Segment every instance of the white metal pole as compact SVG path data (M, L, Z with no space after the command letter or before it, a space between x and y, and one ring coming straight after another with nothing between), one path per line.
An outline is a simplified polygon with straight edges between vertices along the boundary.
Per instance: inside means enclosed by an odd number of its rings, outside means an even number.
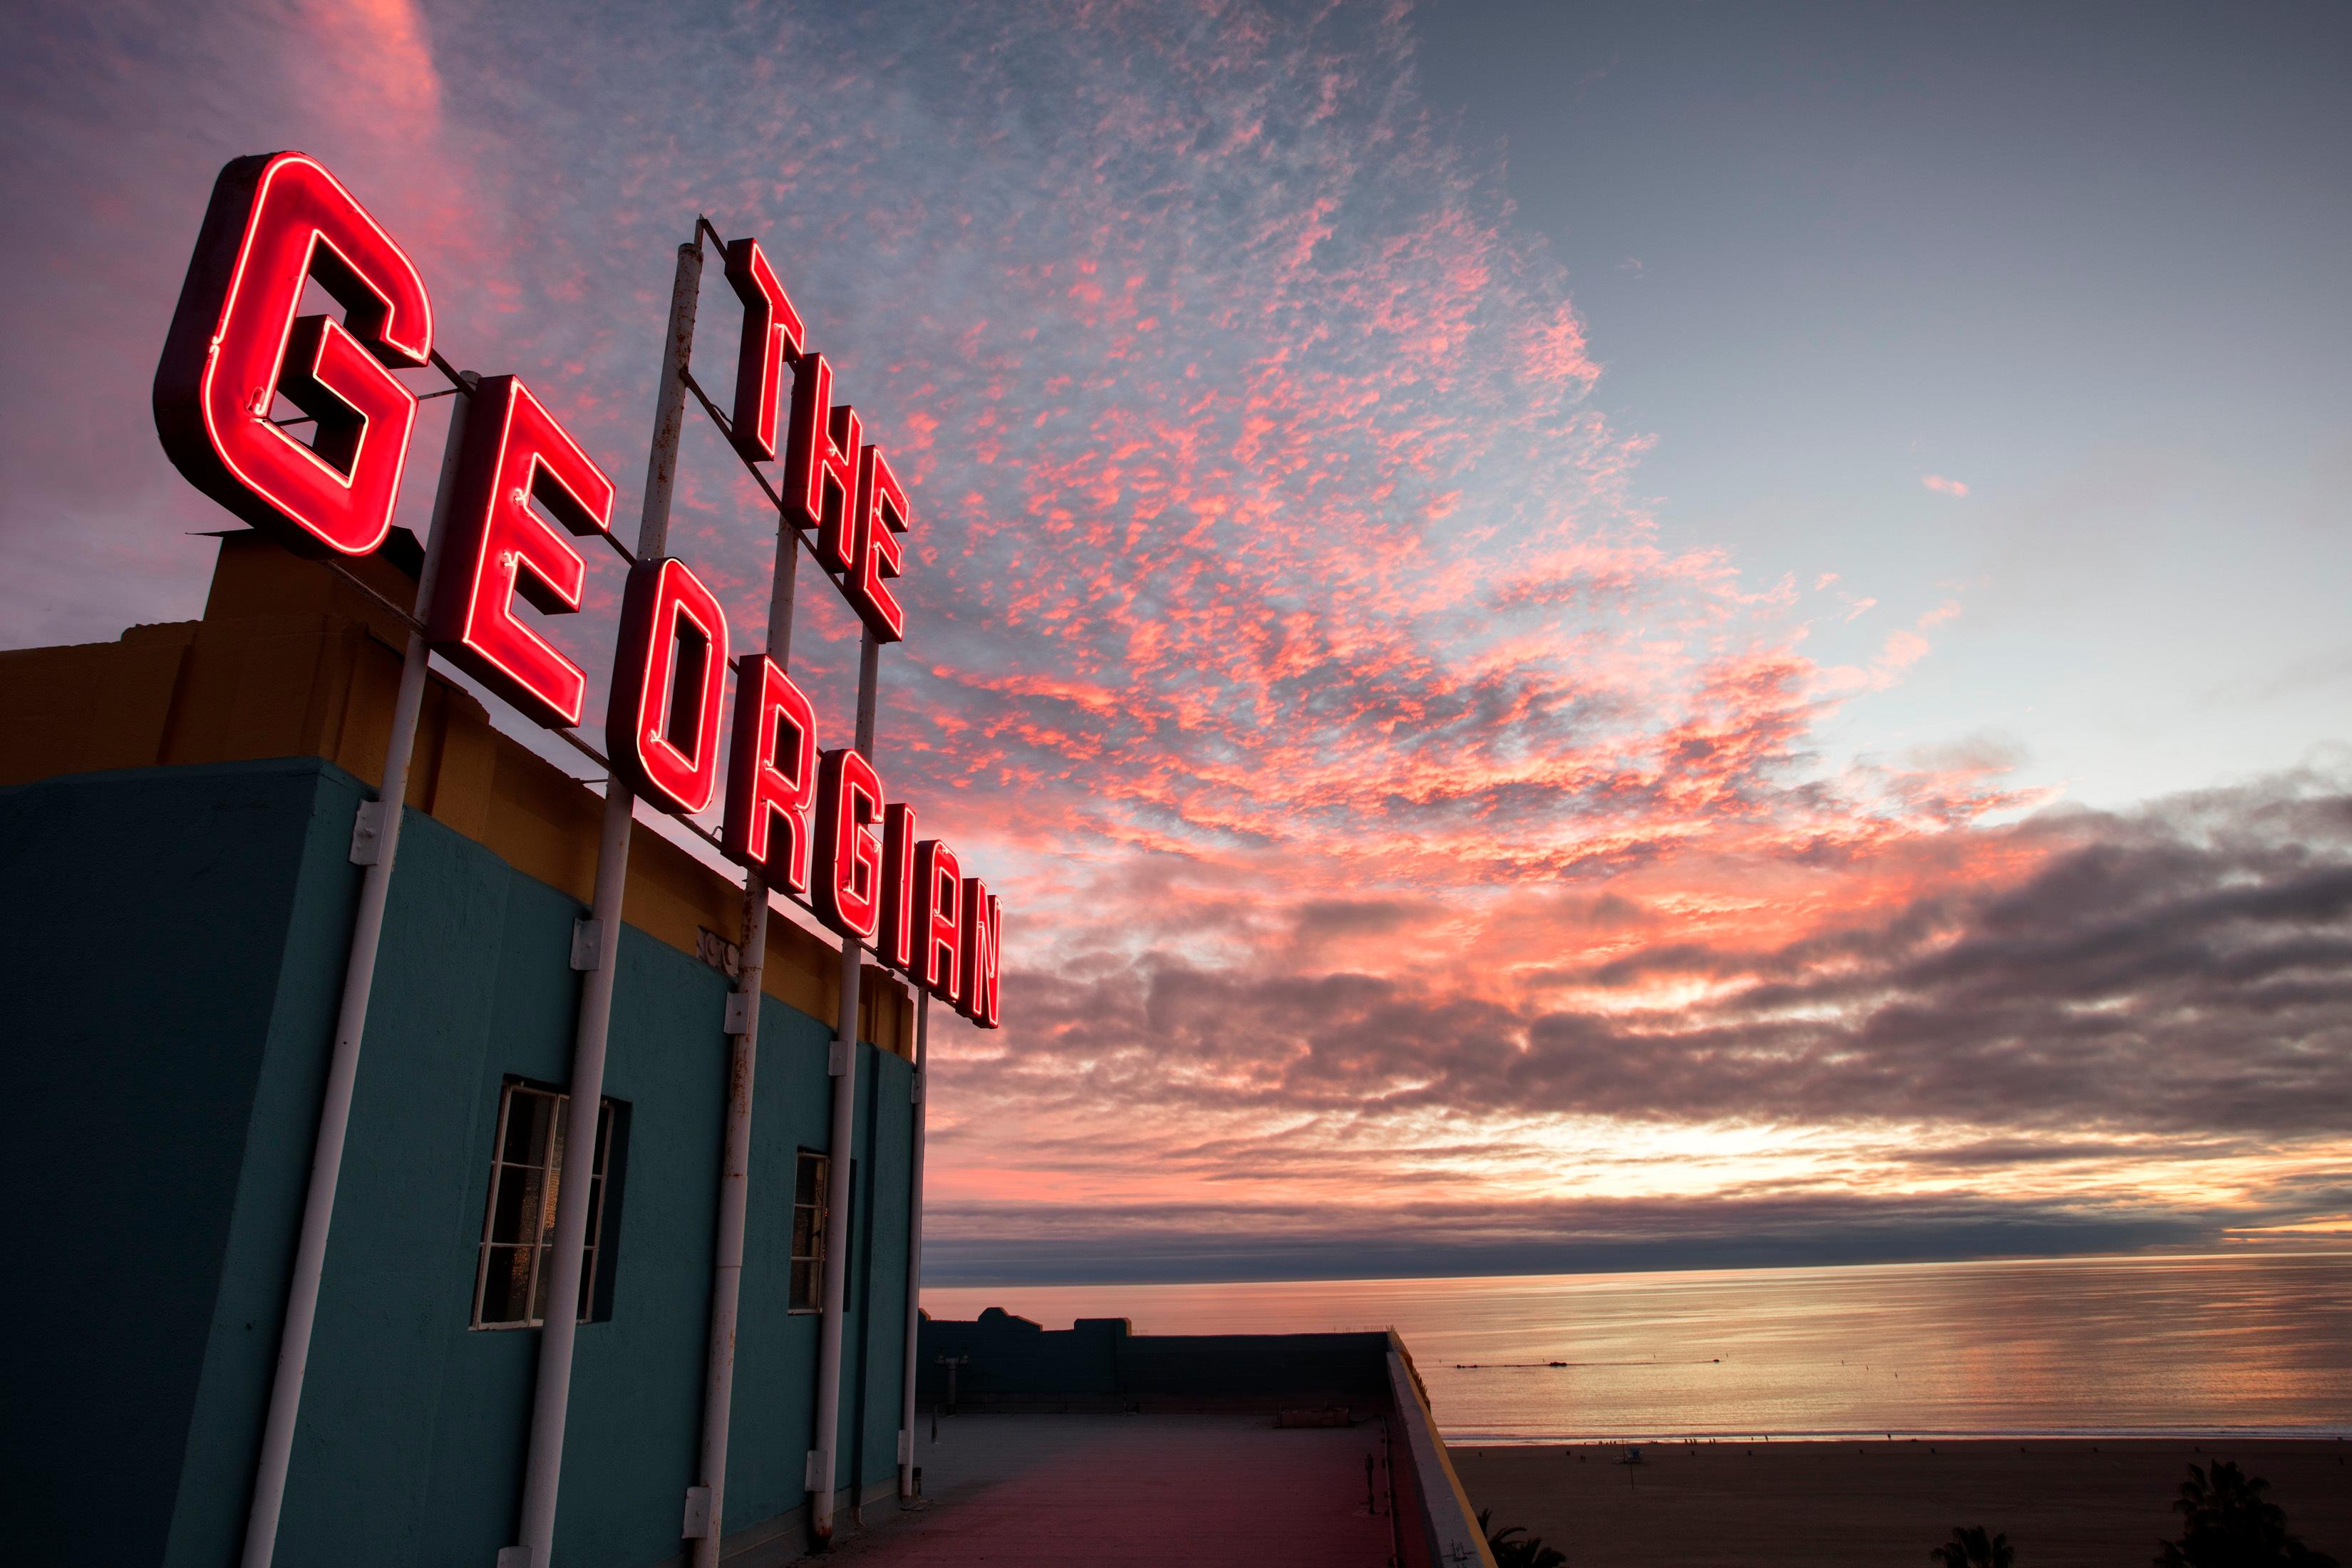
M364 867L301 1223L242 1552L242 1568L268 1568L273 1558L360 1057L427 670L428 654L421 628L413 625L406 637L382 781L375 801L361 805L351 849L352 860ZM470 392L463 388L452 391L450 421L415 605L421 618L434 587L445 531L441 524L456 475Z
M541 1335L521 1510L520 1546L500 1551L499 1568L551 1568L587 1220L633 821L633 795L617 775L607 778L593 910L585 931L575 934L574 963L592 963L583 984L563 1131L566 1165L558 1190L555 1238L545 1268L551 1270ZM637 546L639 560L653 560L665 553L685 394L683 375L690 355L702 262L699 244L679 246Z
M931 995L919 987L915 1066L910 1086L912 1133L901 1428L898 1435L899 1495L903 1501L914 1499L913 1465L916 1423L925 1142L927 1117L928 1023Z
M815 1421L818 1443L810 1465L809 1487L814 1493L812 1531L819 1542L830 1541L833 1528L850 1211L853 1197L848 1178L854 1146L854 1121L863 946L856 938L843 938L836 1035L832 1046L830 1069L834 1077L829 1155L828 1204ZM856 744L869 759L873 753L879 644L869 629L862 638Z
M717 1568L723 1532L725 1487L748 1195L756 1055L770 910L768 886L757 869L745 874L741 956L730 1032L733 1037L722 1160L700 1452L701 1485L688 1491L684 1533L692 1542L692 1568ZM765 651L781 667L788 666L797 563L795 527L780 518Z

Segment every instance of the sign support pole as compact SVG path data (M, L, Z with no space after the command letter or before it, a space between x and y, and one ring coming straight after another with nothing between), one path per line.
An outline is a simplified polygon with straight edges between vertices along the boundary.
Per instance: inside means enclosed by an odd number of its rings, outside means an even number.
M755 868L745 872L741 956L728 1031L733 1037L723 1150L700 1453L701 1484L688 1492L683 1534L693 1542L691 1568L717 1568L723 1531L725 1486L745 1232L756 1057L771 905L768 884ZM764 651L781 668L788 667L798 557L794 526L781 515Z
M910 1089L912 1106L912 1135L901 1426L898 1435L899 1497L903 1502L915 1499L914 1473L922 1233L924 1163L928 1104L928 1023L931 997L929 992L919 987L915 1062Z
M627 784L608 770L592 915L574 939L574 965L591 964L583 985L563 1131L565 1166L558 1191L555 1239L546 1267L551 1270L541 1340L518 1546L500 1550L497 1568L551 1568L589 1204L631 839L634 797ZM638 559L654 560L665 553L685 395L684 374L692 344L703 258L698 243L679 246L638 538Z
M268 1568L271 1563L289 1469L364 1030L395 858L415 740L426 683L428 652L421 628L412 626L406 639L377 799L360 805L350 858L364 868L269 1400L265 1420L241 1560L243 1568ZM446 531L442 524L457 468L473 375L468 372L452 394L452 411L415 601L420 616L435 588Z
M843 936L837 1021L829 1066L833 1078L823 1315L821 1324L815 1426L818 1446L810 1457L808 1485L813 1494L812 1529L819 1542L831 1540L834 1515L851 1195L847 1178L854 1148L856 1061L864 945L855 936ZM862 637L855 745L866 756L873 756L880 645L869 627Z

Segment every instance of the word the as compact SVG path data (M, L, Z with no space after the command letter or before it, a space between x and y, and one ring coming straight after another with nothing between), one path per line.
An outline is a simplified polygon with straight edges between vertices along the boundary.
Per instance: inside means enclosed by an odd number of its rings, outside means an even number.
M299 552L368 555L390 535L419 399L393 372L431 363L434 317L421 273L399 246L321 164L301 153L283 153L233 160L217 179L156 375L153 404L163 445L185 478L232 512ZM727 671L736 672L722 850L985 1028L998 1026L1001 904L940 839L918 838L913 807L887 800L873 763L853 747L820 750L811 703L782 668L761 653L730 662L729 627L718 599L681 559L635 562L626 582L604 733L611 766L640 798L681 817L704 811L719 793ZM583 720L587 676L519 611L555 617L580 610L587 567L576 540L610 531L614 485L517 375L485 377L469 395L431 603L420 606L428 645L539 724L570 730ZM901 640L906 616L888 583L901 575L911 515L907 495L878 445L865 442L855 409L835 403L826 358L804 348L805 327L756 239L726 246L726 274L745 306L730 437L748 461L781 460L783 505L877 641ZM280 395L315 422L307 444L270 416ZM304 290L315 281L344 315L300 314Z

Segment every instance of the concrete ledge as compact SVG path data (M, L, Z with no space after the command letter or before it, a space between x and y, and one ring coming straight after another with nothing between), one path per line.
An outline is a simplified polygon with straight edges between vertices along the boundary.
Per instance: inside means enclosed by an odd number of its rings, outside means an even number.
M1398 1426L1412 1468L1430 1563L1433 1565L1478 1564L1495 1568L1495 1561L1433 1423L1424 1391L1399 1337L1391 1331L1388 1366Z

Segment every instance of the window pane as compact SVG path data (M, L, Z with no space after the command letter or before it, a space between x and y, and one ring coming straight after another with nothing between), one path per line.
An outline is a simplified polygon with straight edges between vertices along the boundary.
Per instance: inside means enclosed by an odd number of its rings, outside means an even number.
M539 1233L536 1239L541 1246L551 1245L554 1237L562 1175L559 1168L550 1172L543 1180L539 1197Z
M531 1233L537 1226L542 1178L538 1170L501 1166L496 1173L489 1241L503 1243L528 1243L537 1239Z
M502 1087L478 1273L476 1327L534 1326L544 1320L566 1144L569 1096L509 1082ZM586 1321L595 1315L594 1292L609 1239L603 1235L607 1191L604 1174L623 1108L607 1100L600 1104L593 1168L582 1174L587 1183L584 1247L581 1267L581 1318Z
M508 1090L509 1104L505 1142L499 1155L509 1163L532 1165L545 1164L552 1101L550 1096L511 1085Z
M825 1155L803 1150L797 1163L793 1225L790 1306L793 1310L820 1310L824 1282L825 1205L829 1163Z
M551 1154L548 1162L551 1172L561 1172L565 1163L566 1137L568 1127L568 1097L558 1097L551 1112Z
M530 1285L530 1247L493 1247L485 1248L481 1321L486 1323L511 1323L522 1321Z

